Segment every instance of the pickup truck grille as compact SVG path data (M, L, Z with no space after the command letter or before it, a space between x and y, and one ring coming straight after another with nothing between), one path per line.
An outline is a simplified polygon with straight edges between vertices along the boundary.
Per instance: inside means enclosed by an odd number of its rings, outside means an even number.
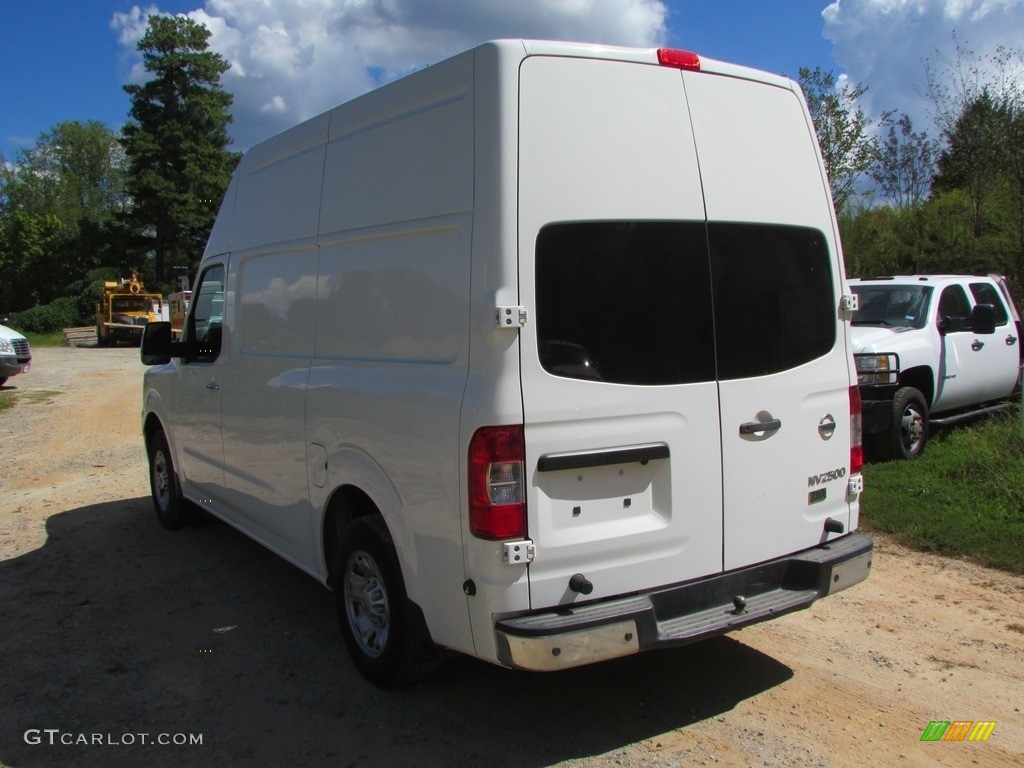
M31 349L28 341L24 339L12 339L11 343L19 363L25 363L31 361Z

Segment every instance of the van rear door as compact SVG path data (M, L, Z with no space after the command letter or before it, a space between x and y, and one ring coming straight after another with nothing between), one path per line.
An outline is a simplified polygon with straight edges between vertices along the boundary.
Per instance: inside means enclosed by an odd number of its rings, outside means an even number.
M686 581L811 547L826 539L825 518L850 526L845 480L849 467L849 370L838 316L840 279L830 203L800 99L786 88L727 77L615 61L532 57L520 68L520 301L530 314L521 332L529 529L536 553L528 572L533 609Z
M529 571L531 605L536 608L617 594L720 572L722 564L720 442L703 200L685 98L678 71L622 62L537 56L526 59L520 69L519 220L521 302L531 314L521 331L529 534L537 549ZM577 573L592 585L588 595L572 591L568 584Z
M700 165L711 253L722 438L724 569L729 570L813 546L835 535L824 532L825 521L831 517L848 531L851 524L847 492L850 457L849 351L839 314L842 276L833 213L812 127L800 97L789 88L703 72L683 74Z

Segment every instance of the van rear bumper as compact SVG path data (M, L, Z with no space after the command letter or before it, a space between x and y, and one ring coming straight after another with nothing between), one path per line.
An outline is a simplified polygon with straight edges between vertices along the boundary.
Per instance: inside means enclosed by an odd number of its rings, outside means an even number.
M870 573L874 542L865 534L853 533L822 545L758 565L686 583L664 587L637 594L576 606L570 606L499 620L495 626L499 662L513 668L538 671L552 671L633 654L658 647L680 646L712 637L809 607L814 601L865 580ZM745 607L737 609L739 595L746 599Z

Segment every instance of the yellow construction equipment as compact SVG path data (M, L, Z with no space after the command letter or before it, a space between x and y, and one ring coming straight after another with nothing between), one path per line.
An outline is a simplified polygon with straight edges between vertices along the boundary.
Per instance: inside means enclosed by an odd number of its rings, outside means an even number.
M160 293L147 293L138 272L133 271L131 278L104 282L101 301L96 304L96 322L97 342L99 346L109 346L125 340L137 346L141 341L143 328L151 321L168 319L166 305Z

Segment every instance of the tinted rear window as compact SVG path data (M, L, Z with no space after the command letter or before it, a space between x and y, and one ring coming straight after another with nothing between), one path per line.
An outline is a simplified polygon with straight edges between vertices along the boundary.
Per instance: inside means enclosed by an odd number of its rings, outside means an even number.
M753 377L786 370L828 353L835 341L836 312L829 252L821 233L805 228L743 224L705 224L701 222L590 222L555 224L544 228L538 236L536 258L539 353L543 367L553 375L626 384L658 385Z

